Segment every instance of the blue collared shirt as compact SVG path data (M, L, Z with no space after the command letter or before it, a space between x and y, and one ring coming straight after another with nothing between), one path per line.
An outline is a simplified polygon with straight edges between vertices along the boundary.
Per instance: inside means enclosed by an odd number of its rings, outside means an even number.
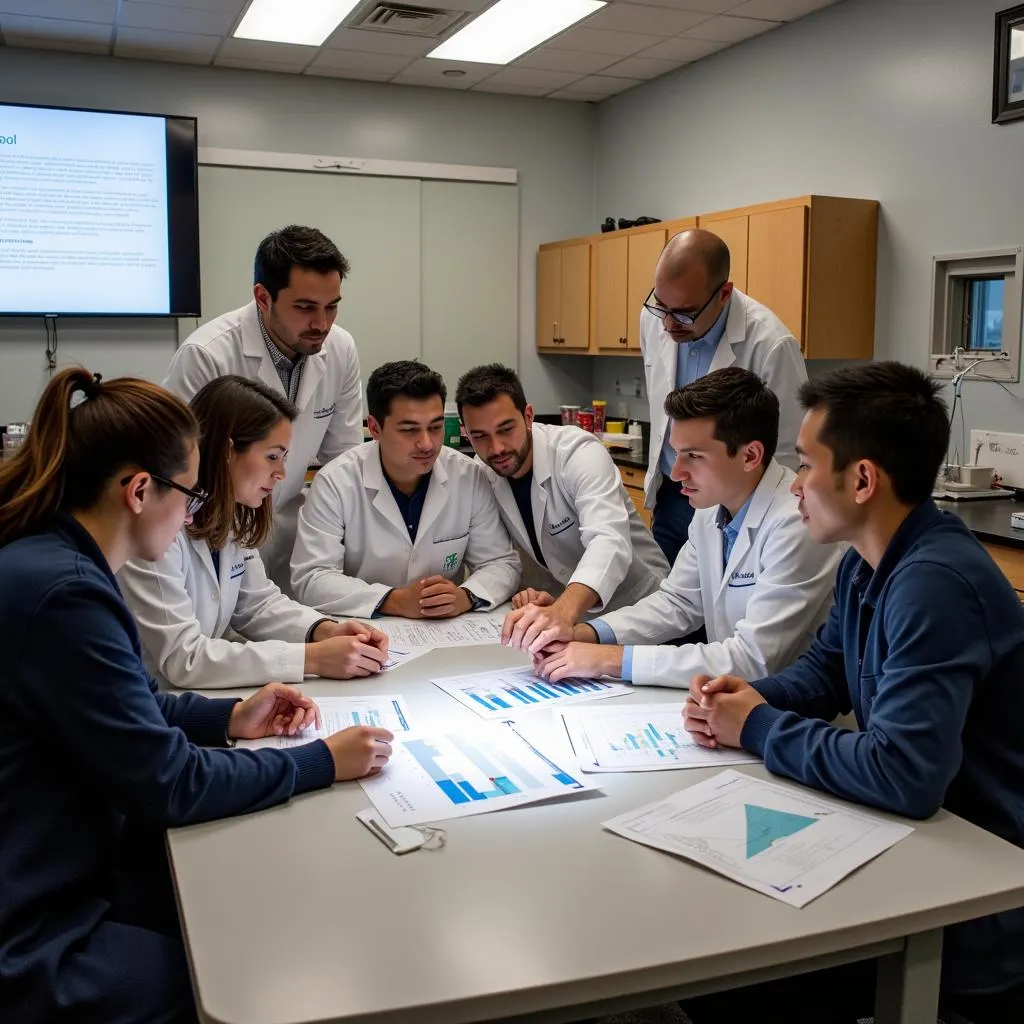
M725 332L729 308L728 304L713 325L702 338L686 343L677 343L677 355L675 381L675 388L680 388L708 374L719 343ZM669 478L676 458L675 453L670 444L669 430L666 431L660 459L660 467L664 477Z
M384 472L384 477L394 497L400 513L407 528L411 541L415 543L419 523L422 514L426 496L432 474L428 472L421 477L412 495L407 495L398 488Z

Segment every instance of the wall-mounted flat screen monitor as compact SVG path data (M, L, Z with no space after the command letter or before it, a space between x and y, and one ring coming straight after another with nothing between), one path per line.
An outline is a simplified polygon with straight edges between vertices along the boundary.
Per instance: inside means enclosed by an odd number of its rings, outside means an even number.
M0 315L121 316L199 316L200 306L197 171L197 127L195 118L97 111L0 103Z

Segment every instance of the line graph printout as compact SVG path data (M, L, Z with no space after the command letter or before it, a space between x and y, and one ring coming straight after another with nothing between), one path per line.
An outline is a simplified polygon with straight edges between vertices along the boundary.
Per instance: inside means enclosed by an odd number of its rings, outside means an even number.
M362 725L385 728L397 735L410 730L412 720L404 699L398 695L350 696L318 697L316 701L321 713L321 725L320 729L308 728L296 737L271 737L255 740L240 740L238 746L253 748L270 746L282 749L301 745L317 739L322 739L348 727Z
M583 772L624 772L722 766L739 763L757 763L759 758L743 751L724 748L709 750L696 745L683 726L682 703L616 704L566 709L559 714Z
M478 723L471 729L396 736L390 762L380 774L360 781L362 788L389 825L393 827L418 824L484 813L599 788L593 781L579 778L574 769L566 770L531 744L508 725L500 723Z
M624 695L634 692L632 686L619 682L583 679L574 679L553 683L536 676L529 668L497 670L458 676L432 679L434 684L483 718L504 718L520 712L589 700Z
M831 801L811 791L756 779L729 769L671 796L605 822L605 827L623 837L691 860L751 888L797 908L805 906L858 868L905 838L914 829Z

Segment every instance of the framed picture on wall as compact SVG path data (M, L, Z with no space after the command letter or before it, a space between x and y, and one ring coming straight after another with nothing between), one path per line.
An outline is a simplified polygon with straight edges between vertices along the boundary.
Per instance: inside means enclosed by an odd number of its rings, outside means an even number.
M1024 118L1024 4L998 12L995 18L995 48L993 75L993 123L998 124Z

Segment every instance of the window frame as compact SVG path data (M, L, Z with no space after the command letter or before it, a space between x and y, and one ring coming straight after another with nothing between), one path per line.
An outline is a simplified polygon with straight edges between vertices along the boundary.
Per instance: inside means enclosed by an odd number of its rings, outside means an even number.
M971 374L972 379L1014 382L1019 381L1022 313L1022 286L1024 282L1024 250L1018 246L983 251L952 253L932 257L933 262L929 366L935 377L951 379L957 372L977 363ZM1000 279L1004 280L1003 315L1003 344L1000 350L964 349L965 317L969 302L970 282L976 279Z

